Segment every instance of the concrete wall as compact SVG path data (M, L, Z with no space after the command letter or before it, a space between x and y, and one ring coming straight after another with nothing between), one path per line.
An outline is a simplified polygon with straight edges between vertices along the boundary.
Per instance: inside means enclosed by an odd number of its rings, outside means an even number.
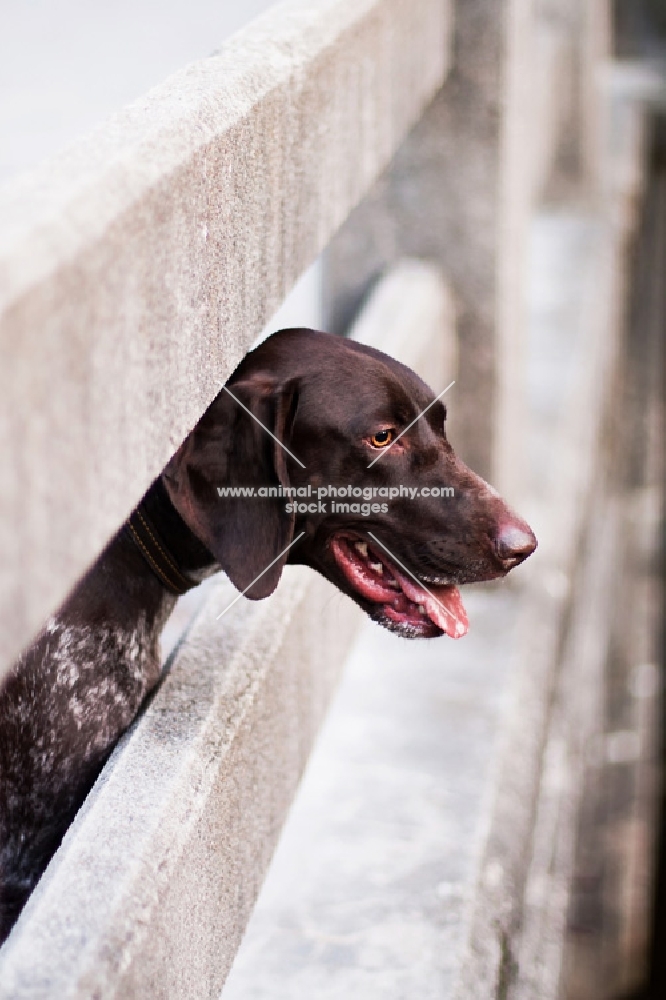
M530 84L534 71L532 0L473 0L456 6L452 69L446 83L373 191L350 217L326 253L329 326L343 330L372 283L388 263L403 255L434 261L450 278L458 312L461 349L455 413L451 425L454 442L470 465L489 478L494 475L508 494L517 492L521 400L524 387L521 305L521 270L524 264L524 238L531 198L533 129L528 131ZM508 462L502 456L509 447L514 452Z

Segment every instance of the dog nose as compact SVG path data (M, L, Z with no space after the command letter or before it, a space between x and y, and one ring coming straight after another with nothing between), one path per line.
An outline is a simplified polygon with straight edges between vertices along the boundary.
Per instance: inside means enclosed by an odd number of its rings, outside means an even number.
M524 521L506 521L500 525L499 530L494 541L495 551L504 568L508 570L525 560L537 548L537 541L534 534Z

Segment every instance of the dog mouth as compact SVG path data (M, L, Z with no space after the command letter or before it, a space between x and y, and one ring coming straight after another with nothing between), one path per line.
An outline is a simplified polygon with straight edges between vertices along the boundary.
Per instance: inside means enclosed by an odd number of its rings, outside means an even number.
M432 637L445 634L454 639L462 638L468 632L468 620L458 588L453 585L422 583L395 565L388 555L363 539L336 534L331 540L330 547L337 566L354 592L375 606L371 615L392 630L406 636Z

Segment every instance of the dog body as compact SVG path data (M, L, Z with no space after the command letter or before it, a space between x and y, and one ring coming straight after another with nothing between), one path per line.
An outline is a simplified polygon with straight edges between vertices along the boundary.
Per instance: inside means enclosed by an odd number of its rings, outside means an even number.
M527 525L507 508L499 496L456 457L444 432L445 407L413 372L379 352L337 337L304 329L277 333L246 357L123 527L5 679L0 690L0 941L6 936L112 750L160 676L158 636L175 602L175 595L221 567L250 599L261 599L275 590L285 562L303 563L319 571L383 625L407 637L465 634L467 625L456 585L501 576L532 552L537 542ZM334 510L330 503L302 504L285 502L284 491L320 490L329 486L380 491L416 483L425 496L398 495L391 503L369 505L369 512ZM272 488L273 496L221 496L222 487ZM436 496L442 488L454 489L453 497Z

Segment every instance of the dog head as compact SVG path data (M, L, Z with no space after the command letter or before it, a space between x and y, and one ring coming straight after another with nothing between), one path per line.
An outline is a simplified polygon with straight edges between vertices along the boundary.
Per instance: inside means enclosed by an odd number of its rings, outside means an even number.
M286 330L274 335L247 355L165 471L165 482L175 505L192 530L205 543L235 585L250 598L259 599L273 592L286 562L305 564L319 571L384 626L405 636L464 635L468 625L457 586L501 577L533 552L537 542L529 526L511 511L495 491L461 462L446 439L446 406L413 371L379 351L330 335L308 330Z

